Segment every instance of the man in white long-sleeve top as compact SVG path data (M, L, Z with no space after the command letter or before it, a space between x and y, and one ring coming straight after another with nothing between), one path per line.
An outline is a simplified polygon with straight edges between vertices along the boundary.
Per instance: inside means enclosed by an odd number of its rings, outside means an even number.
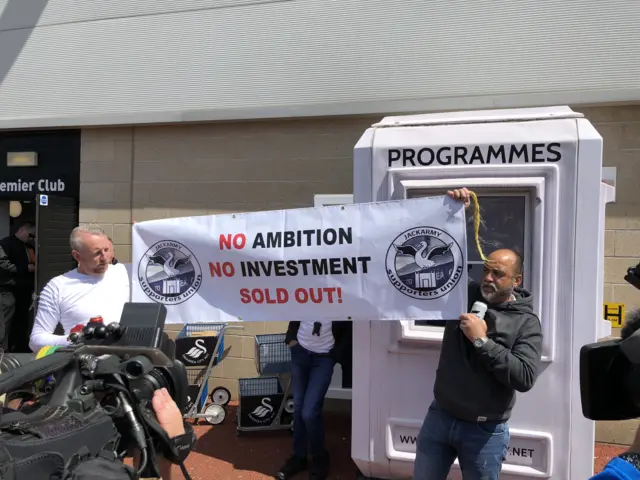
M128 272L124 264L113 264L113 245L103 230L94 226L80 226L73 230L70 237L70 245L73 257L78 264L77 268L54 278L45 286L39 297L38 307L33 329L30 338L30 346L33 351L37 351L44 346L68 344L67 336L72 328L79 324L85 324L93 317L101 316L106 324L119 321L125 303L130 301L130 281ZM64 335L56 335L54 331L59 323L63 327Z

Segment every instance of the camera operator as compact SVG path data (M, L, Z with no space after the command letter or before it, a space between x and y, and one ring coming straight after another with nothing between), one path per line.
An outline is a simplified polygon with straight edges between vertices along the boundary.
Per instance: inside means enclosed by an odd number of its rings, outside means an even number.
M619 339L604 340L583 346L580 353L580 383L583 415L590 420L623 420L640 417L640 404L638 384L640 383L639 357L640 347L640 310L633 310L627 315ZM640 480L640 428L638 428L633 442L627 451L612 459L605 467L602 472L592 477L593 480ZM640 290L640 263L636 266L629 268L624 280Z
M185 422L179 408L166 389L162 388L154 392L151 403L152 408L160 428L164 431L175 448L180 460L184 461L195 444L196 436L191 425ZM107 479L131 478L125 474L131 472L128 467L124 467L116 460L94 462L98 457L87 457L84 462L76 459L76 463L67 465L66 478L71 478L75 480L92 479L99 480L103 478ZM9 420L14 422L23 419L28 418L28 414L38 410L37 402L16 403L11 401L7 407L3 407L2 415L6 416L5 421ZM171 480L172 462L159 453L157 460L162 480ZM139 464L138 451L131 456L134 464ZM178 463L175 457L172 463Z
M196 438L192 428L187 424L184 422L182 414L167 390L164 388L155 391L152 401L152 406L160 425L165 431L170 439L172 439L179 450L188 445L190 449L195 443ZM171 463L162 457L159 462L161 473L162 480L170 480L171 476ZM186 430L185 425L188 425Z

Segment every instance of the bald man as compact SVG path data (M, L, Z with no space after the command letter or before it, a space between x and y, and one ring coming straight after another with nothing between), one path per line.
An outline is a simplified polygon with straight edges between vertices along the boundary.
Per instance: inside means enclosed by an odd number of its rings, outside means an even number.
M488 308L483 320L472 314L463 314L458 321L450 321L446 323L434 389L434 400L430 407L418 437L413 480L445 480L457 456L465 480L497 480L509 445L508 421L516 399L516 392L526 392L532 388L537 378L542 348L542 334L540 321L533 311L532 295L521 287L523 267L522 256L511 250L501 249L490 254L484 267L484 275L480 285L470 281L468 312L475 301L485 302ZM450 197L469 205L469 192L466 188L448 192Z

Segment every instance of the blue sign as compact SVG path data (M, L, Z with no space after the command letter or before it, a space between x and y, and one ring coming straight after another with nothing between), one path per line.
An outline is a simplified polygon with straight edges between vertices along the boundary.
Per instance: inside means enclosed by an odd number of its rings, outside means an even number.
M48 195L40 195L40 206L48 206Z

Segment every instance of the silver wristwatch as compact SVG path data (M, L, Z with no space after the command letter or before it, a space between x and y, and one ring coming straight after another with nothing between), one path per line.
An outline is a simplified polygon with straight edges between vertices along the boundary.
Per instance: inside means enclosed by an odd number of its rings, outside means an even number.
M488 339L486 336L485 337L481 337L477 338L473 341L473 344L475 348L480 348L484 346L487 343Z

